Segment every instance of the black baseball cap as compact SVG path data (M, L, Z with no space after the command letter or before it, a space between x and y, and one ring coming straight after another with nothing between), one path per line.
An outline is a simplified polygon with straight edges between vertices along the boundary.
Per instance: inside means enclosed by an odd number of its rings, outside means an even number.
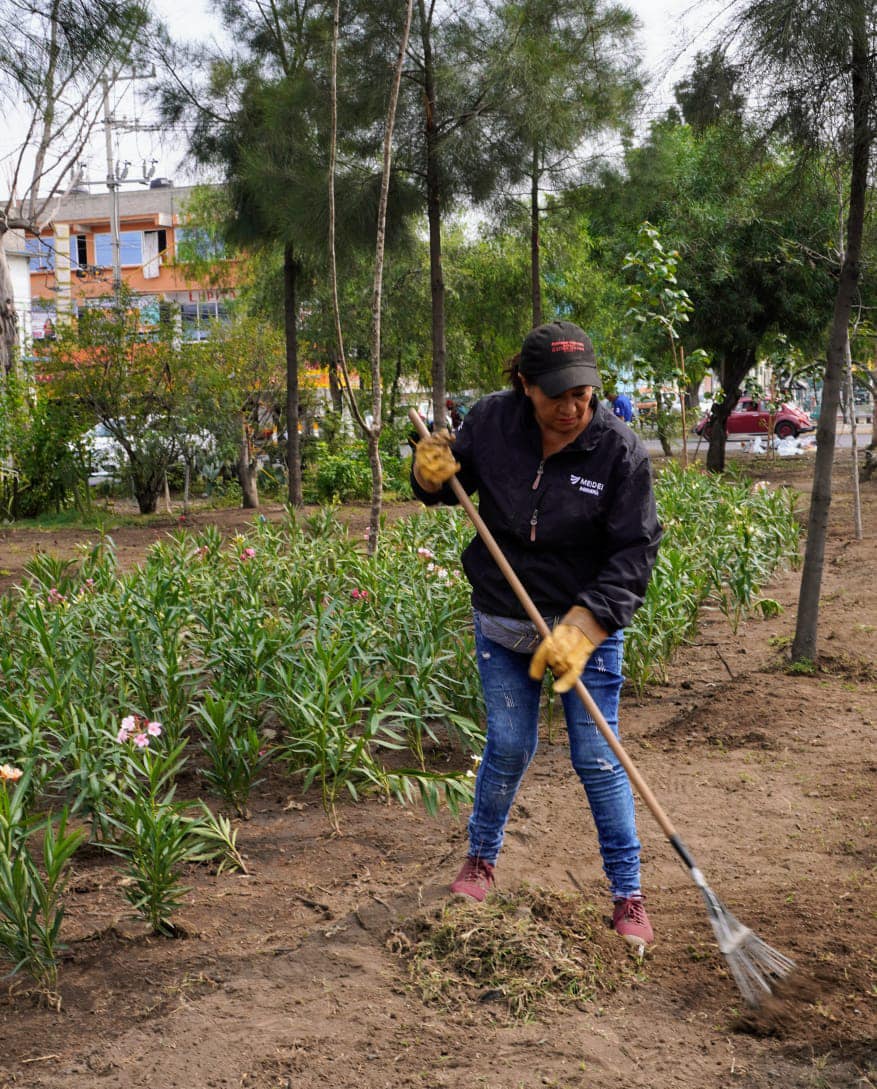
M555 397L576 386L601 386L601 380L596 367L595 354L591 341L581 328L569 322L557 321L533 328L524 339L520 355L519 371L529 381L535 382L547 396Z

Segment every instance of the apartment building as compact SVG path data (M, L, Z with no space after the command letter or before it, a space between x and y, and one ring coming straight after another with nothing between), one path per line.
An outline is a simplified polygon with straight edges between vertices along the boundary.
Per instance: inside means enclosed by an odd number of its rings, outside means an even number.
M87 306L112 296L117 275L130 291L146 326L158 322L164 304L175 304L172 311L179 314L184 339L205 339L212 323L222 319L235 290L230 286L218 287L187 274L194 257L223 261L223 252L209 232L193 224L187 211L194 187L175 187L168 179L153 179L147 187L129 191L73 192L59 200L48 225L39 236L26 239L30 262L31 315L28 324L33 340L52 336L57 322ZM118 203L118 270L113 227L116 199ZM231 267L223 283L234 282Z

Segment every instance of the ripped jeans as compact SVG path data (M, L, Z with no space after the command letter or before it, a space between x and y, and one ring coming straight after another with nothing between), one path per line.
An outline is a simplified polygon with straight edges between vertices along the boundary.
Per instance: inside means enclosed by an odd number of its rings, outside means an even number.
M469 854L495 864L502 844L509 813L519 785L537 749L541 682L531 680L528 673L531 654L510 650L485 637L476 612L475 619L476 652L487 712L487 739L476 781L473 812L468 823ZM572 764L584 787L596 827L603 866L613 897L626 897L640 891L640 846L636 830L633 795L628 777L574 690L562 695ZM617 734L619 696L622 683L623 632L610 635L593 654L586 667L582 679L612 730Z

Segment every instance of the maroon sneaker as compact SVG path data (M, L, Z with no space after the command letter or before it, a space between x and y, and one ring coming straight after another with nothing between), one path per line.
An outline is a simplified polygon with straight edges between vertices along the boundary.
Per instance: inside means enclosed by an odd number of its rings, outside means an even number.
M644 899L640 896L632 896L625 899L615 900L612 925L616 932L621 936L641 955L647 945L655 939L644 905Z
M495 884L494 873L494 865L480 858L468 856L450 888L451 893L455 895L469 898L479 902L483 901L490 890Z

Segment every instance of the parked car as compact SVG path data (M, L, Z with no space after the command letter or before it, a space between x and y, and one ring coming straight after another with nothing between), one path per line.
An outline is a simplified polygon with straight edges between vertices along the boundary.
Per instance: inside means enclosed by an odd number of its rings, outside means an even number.
M104 423L99 423L83 435L82 443L89 460L89 471L88 484L92 486L117 480L120 474L120 468L124 463L126 455Z
M82 436L82 446L87 456L89 471L88 482L90 486L115 483L120 480L127 462L127 454L106 424L99 422ZM178 437L176 447L177 459L182 462L184 444L194 462L200 465L216 462L218 458L217 442L213 435L205 430Z
M770 432L771 422L771 414L765 401L749 396L745 396L740 398L727 420L727 436L746 435L766 435ZM796 436L816 429L816 425L808 414L796 406L785 403L778 406L773 416L773 432L779 440ZM712 430L712 417L708 414L702 417L693 430L698 434L709 440Z

